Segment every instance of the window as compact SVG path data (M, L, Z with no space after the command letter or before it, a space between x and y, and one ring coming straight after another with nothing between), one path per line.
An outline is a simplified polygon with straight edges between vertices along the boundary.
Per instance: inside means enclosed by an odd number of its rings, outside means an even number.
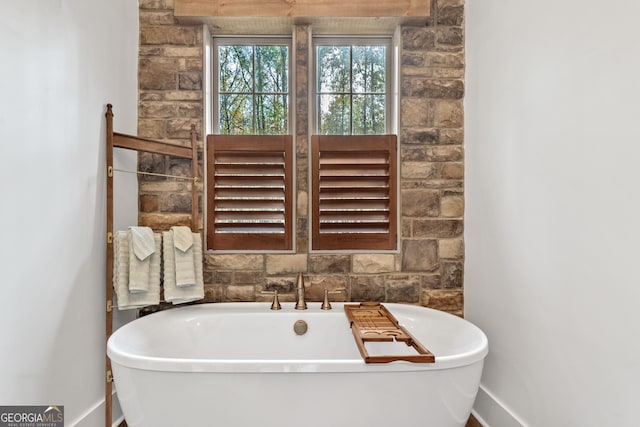
M389 127L390 77L390 38L354 39L344 38L340 39L328 38L315 39L316 89L316 126L318 134L327 135L365 135L386 133Z
M391 45L390 38L319 38L314 41L315 63L315 118L317 135L312 138L311 157L312 184L311 228L312 250L393 250L397 248L397 137L388 133L391 127Z
M286 39L260 38L214 38L214 135L208 135L206 146L207 173L206 230L208 250L291 250L293 246L292 182L294 156L292 138L289 134L290 112L290 41Z
M315 80L310 86L314 120L309 158L311 202L311 249L317 250L397 250L397 137L390 134L393 108L391 59L391 38L382 37L334 38L322 37L313 40ZM214 88L213 95L214 133L206 141L207 186L206 209L207 250L292 250L294 237L293 186L295 150L291 133L291 48L289 39L269 38L215 37L214 42Z
M215 56L215 86L217 94L214 102L215 132L221 134L281 135L289 133L289 97L290 41L286 39L276 39L214 38Z

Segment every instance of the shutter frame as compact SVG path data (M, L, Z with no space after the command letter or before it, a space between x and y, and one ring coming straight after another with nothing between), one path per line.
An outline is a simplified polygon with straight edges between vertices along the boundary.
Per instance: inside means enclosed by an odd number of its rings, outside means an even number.
M312 136L311 164L312 170L312 250L397 250L397 137L393 135L377 135L319 136ZM381 197L384 193L386 200Z
M293 246L292 239L292 191L293 157L292 137L288 135L207 135L207 250L291 250ZM279 232L268 232L269 228ZM281 157L281 161L273 160Z

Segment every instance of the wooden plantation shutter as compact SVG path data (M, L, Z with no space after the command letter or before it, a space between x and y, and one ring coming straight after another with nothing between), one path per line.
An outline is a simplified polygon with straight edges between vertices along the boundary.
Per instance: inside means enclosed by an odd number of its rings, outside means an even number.
M354 249L383 250L396 249L397 233L397 210L396 135L331 136L313 136L312 144L312 249L323 250Z
M208 135L207 140L207 249L216 250L292 250L292 179L293 157L291 136L217 135Z

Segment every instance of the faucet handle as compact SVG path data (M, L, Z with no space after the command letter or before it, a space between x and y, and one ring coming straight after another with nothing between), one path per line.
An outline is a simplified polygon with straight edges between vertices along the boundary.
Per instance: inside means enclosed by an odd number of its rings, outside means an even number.
M267 294L273 294L273 299L272 304L270 309L273 310L279 310L282 308L278 297L278 291L277 289L272 292L268 291L263 291L260 293Z
M330 310L333 308L332 307L329 300L329 294L337 294L344 290L346 290L346 288L342 287L344 288L333 289L335 290L330 291L327 289L324 290L324 300L321 306L322 311L323 310Z

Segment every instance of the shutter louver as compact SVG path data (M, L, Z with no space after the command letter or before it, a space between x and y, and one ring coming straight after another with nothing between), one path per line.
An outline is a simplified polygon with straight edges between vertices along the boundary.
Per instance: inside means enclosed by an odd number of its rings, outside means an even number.
M373 136L315 136L313 140L312 158L313 166L313 218L312 249L395 249L397 232L396 219L396 140L394 135L375 135Z
M291 249L291 204L292 149L291 136L244 136L210 135L208 139L207 153L208 169L208 198L207 227L208 249L241 249L254 250L271 249L276 250Z

